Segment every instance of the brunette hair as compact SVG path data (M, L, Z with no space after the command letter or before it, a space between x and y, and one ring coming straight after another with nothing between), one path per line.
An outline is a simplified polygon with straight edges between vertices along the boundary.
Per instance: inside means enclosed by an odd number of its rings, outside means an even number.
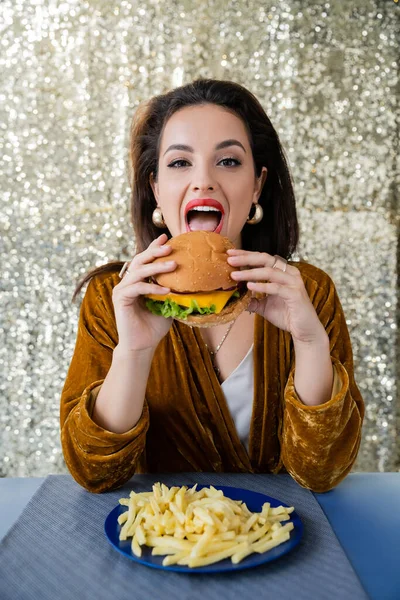
M152 223L152 214L157 205L150 183L150 174L157 180L159 153L162 133L169 118L177 111L187 106L213 104L234 112L245 123L252 151L256 175L259 177L263 166L267 167L268 173L259 200L265 214L260 223L253 225L245 225L242 231L242 248L248 250L276 254L289 259L297 248L299 231L293 186L287 161L277 133L259 101L253 94L240 84L230 81L200 78L188 84L154 97L140 105L133 116L130 132L129 163L129 174L131 189L130 209L137 254L143 251L163 232ZM76 287L72 300L74 300L82 288L94 275L122 268L124 263L114 261L93 269L85 275ZM165 232L169 239L172 235L166 227Z

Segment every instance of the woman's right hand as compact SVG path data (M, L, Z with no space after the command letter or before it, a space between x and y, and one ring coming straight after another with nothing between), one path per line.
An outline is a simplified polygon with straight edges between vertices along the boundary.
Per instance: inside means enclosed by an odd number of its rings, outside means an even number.
M151 243L148 248L134 257L120 283L114 287L112 296L119 338L118 349L128 352L133 351L155 350L160 341L168 332L172 324L173 318L155 315L146 308L140 296L150 294L166 294L171 290L154 283L148 283L148 278L160 273L173 271L176 267L175 260L171 266L164 262L153 263L154 259L168 255L172 249L165 244L168 239L166 234L162 234Z

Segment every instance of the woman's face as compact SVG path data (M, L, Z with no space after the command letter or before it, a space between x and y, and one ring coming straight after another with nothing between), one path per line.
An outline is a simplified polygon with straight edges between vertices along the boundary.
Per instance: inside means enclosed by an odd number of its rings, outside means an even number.
M256 177L254 163L247 132L241 119L221 107L211 104L206 105L186 107L173 114L166 124L161 140L158 175L157 181L150 180L157 204L161 209L164 220L172 236L178 235L192 229L201 229L214 230L219 220L219 213L212 211L190 212L187 224L186 209L189 202L204 199L210 199L218 201L224 211L222 229L218 228L216 232L229 238L237 248L241 248L241 231L250 212L252 203L257 203L268 171L264 166L260 178ZM217 147L225 142L224 147Z

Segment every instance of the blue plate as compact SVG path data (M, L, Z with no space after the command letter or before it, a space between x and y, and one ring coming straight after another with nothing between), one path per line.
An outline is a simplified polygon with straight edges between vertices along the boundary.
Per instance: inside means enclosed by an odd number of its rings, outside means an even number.
M150 547L142 546L142 557L136 557L131 550L131 538L125 541L119 541L121 527L118 522L119 515L128 509L118 504L107 516L104 527L106 537L114 548L129 559L153 568L186 573L217 573L247 569L272 561L286 554L300 543L303 532L303 525L298 514L294 510L290 515L295 528L290 532L290 539L278 546L262 554L254 553L245 558L239 564L232 564L230 557L213 564L202 567L191 568L187 566L176 565L162 566L163 556L152 556ZM216 489L222 490L225 496L235 500L242 500L251 512L260 512L264 503L269 502L272 507L289 505L263 494L244 489L238 488L214 485ZM210 486L204 485L198 485L197 490ZM192 488L192 483L187 486Z

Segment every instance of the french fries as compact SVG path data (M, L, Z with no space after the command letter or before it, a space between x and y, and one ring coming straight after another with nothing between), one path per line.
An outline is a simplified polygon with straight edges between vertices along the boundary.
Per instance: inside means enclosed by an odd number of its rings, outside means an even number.
M121 528L119 537L121 541L130 538L132 551L139 558L142 554L142 545L152 547L152 554L165 556L162 563L165 566L176 564L194 568L212 564L230 557L235 565L252 553L263 553L290 539L290 531L295 527L289 518L295 507L279 507L271 508L270 503L265 502L260 513L252 513L242 501L236 501L226 497L222 491L211 486L197 491L197 484L190 488L186 486L169 488L162 483L154 483L152 492L130 493L129 498L120 498L119 503L128 509L117 518Z

